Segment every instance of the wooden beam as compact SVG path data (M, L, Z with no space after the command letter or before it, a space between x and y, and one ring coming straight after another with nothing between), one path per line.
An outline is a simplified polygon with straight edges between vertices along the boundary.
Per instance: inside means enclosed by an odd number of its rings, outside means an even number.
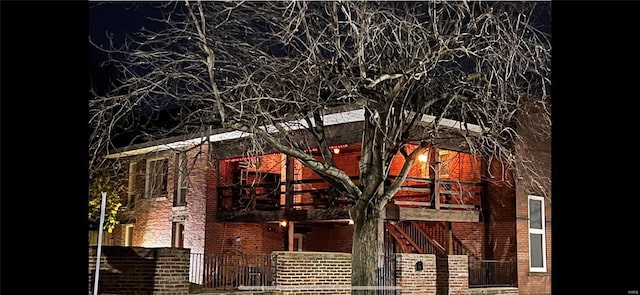
M440 209L440 182L439 177L440 179L439 170L440 165L439 148L433 148L429 151L431 151L433 156L429 157L430 161L430 168L433 173L430 173L431 176L432 174L434 179L433 184L433 190L432 199L434 202L434 208L438 210Z
M399 207L397 206L387 206L385 211L387 220L398 220L399 218Z
M392 201L395 205L406 206L416 206L424 208L431 208L431 203L429 202L407 201L397 200ZM466 204L440 204L441 209L442 208L464 209L477 209L478 206L474 205Z
M429 188L425 188L406 186L402 186L401 185L400 190L414 192L419 192L430 193L431 191L431 189Z
M470 210L442 210L418 208L408 208L396 207L395 209L391 206L387 208L387 219L403 221L403 220L424 221L440 221L463 222L479 222L479 212Z
M286 219L289 221L303 221L326 220L332 220L341 219L348 220L349 216L348 209L344 208L331 208L327 209L295 210L276 210L268 211L256 210L233 214L234 213L219 212L218 217L220 221L237 222L253 222L278 221L282 219Z
M291 210L293 205L294 198L293 197L294 164L295 159L286 154L285 169L285 183L286 181L285 190L285 210Z
M431 207L431 203L429 202L425 202L409 201L395 200L392 202L396 205L416 206L422 207L426 207L430 208Z
M440 204L441 208L447 208L466 209L476 209L477 206L476 205L462 204Z
M295 222L293 221L289 221L288 224L288 251L290 252L294 251L294 226Z
M447 222L446 223L447 245L448 250L447 251L448 255L454 255L453 248L453 242L452 223L449 221Z

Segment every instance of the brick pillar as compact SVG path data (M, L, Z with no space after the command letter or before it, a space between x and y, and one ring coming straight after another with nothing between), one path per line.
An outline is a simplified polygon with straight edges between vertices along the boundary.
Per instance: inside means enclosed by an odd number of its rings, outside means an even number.
M468 257L465 255L450 255L443 257L438 257L436 260L437 275L436 276L436 283L437 295L469 295L469 290L468 283L469 279L468 268Z
M432 295L436 294L436 257L432 254L419 254L397 253L396 256L396 285L399 289L397 294L408 295Z

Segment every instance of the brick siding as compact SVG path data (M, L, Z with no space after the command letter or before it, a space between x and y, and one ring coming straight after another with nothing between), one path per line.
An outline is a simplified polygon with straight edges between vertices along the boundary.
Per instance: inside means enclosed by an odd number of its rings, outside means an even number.
M189 295L189 277L190 249L125 247L117 246L103 246L101 252L98 294L165 295ZM89 295L93 293L96 266L97 246L89 247Z
M469 294L468 287L469 278L468 265L468 257L465 255L450 255L445 257L438 257L436 260L436 267L437 271L436 278L437 295L465 295Z
M274 288L284 294L311 294L315 295L326 294L350 294L351 278L351 253L301 252L274 252L273 267L275 271L274 282ZM397 294L404 295L468 294L468 261L465 255L455 255L437 260L435 255L429 254L415 254L397 253L396 258L396 280ZM418 262L422 262L422 270L415 267Z
M274 252L275 258L273 265L275 270L275 274L274 278L276 290L279 290L283 295L292 294L300 295L341 294L347 295L351 293L349 288L351 285L351 254L343 253L303 252Z
M404 295L421 295L436 294L436 256L429 254L418 254L398 253L396 256L396 286L400 289L398 293ZM419 262L422 262L422 270L417 270L415 265Z

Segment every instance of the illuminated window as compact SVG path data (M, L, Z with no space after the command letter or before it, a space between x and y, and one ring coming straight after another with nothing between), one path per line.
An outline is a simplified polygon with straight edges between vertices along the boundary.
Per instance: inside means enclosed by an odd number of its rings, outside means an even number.
M126 224L125 227L125 231L124 246L133 246L133 235L134 225L132 224Z
M546 262L545 223L544 202L544 198L530 195L528 198L529 226L529 264L531 272L546 272Z
M150 198L163 197L167 197L167 186L168 166L168 162L166 158L157 158L153 159L148 159L146 163L145 186L145 197Z

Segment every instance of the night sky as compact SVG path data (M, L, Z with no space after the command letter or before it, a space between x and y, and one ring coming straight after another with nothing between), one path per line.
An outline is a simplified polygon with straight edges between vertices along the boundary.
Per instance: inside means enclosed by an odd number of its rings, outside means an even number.
M146 19L147 16L159 16L159 9L152 7L151 3L119 1L120 2L89 2L89 37L93 42L106 48L108 45L107 33L115 37L116 42L120 42L124 39L125 35L131 35L144 26L151 27L154 23ZM105 93L107 82L118 74L109 66L101 67L100 63L106 59L106 54L89 43L89 56L90 78L98 93Z

